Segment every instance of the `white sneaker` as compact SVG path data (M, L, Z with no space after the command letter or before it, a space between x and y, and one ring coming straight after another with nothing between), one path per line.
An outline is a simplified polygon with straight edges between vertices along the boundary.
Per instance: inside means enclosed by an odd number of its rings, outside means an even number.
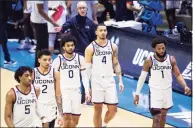
M4 65L11 64L17 64L17 62L11 60L9 61L4 60Z
M36 45L33 45L29 51L31 53L35 53L36 51Z
M21 43L20 47L16 48L19 50L27 50L31 49L32 46L30 46L32 45L26 42L22 44Z

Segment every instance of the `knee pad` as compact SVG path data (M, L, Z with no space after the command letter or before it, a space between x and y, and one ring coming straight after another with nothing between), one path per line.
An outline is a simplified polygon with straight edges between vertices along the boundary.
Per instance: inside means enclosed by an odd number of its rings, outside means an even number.
M156 115L161 113L161 109L150 108L150 112L152 116Z

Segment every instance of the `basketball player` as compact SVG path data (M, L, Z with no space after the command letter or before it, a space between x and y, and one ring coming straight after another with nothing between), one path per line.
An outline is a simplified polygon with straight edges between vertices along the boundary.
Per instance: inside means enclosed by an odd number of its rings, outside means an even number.
M166 116L169 109L173 106L172 95L172 72L173 72L176 78L185 91L185 94L190 95L191 91L186 84L186 83L178 68L175 57L171 56L166 53L166 40L158 37L153 39L152 44L152 48L154 48L155 54L151 56L145 60L141 74L138 81L135 98L134 99L134 104L137 105L139 101L139 95L147 76L148 72L150 73L149 81L150 95L149 100L150 104L149 109L150 107L150 112L153 118L153 123L152 127L163 127L165 126Z
M117 107L118 101L116 86L113 75L114 71L118 77L119 81L119 84L120 92L122 92L124 88L124 86L122 81L122 77L121 68L119 64L118 57L118 52L117 45L111 42L106 38L107 34L107 27L103 24L99 24L97 27L96 31L97 39L94 41L86 48L85 53L85 57L87 68L87 72L89 77L89 79L91 75L92 102L94 103L94 126L97 127L102 127L100 126L106 127L108 122L113 119L117 111ZM108 110L106 113L103 124L102 123L102 116L101 118L103 103L108 105L107 106Z
M19 84L9 90L6 96L6 100L4 118L6 123L8 127L33 127L35 126L34 121L34 117L36 114L36 112L43 121L44 119L44 118L39 110L37 106L37 97L39 96L40 90L38 87L36 90L32 84L32 70L30 67L22 66L17 69L15 73L15 79Z
M61 46L64 50L64 54L59 54L57 58L53 61L53 66L54 68L59 70L60 72L60 83L61 87L63 108L64 118L64 127L76 127L78 124L80 115L81 115L80 109L81 101L81 94L80 90L81 84L81 78L82 76L83 85L85 89L86 99L87 102L89 102L91 98L89 92L89 82L86 71L84 57L74 52L76 41L74 37L70 35L71 36L66 36L61 39Z
M45 121L42 125L46 127L53 128L54 128L55 124L55 120L57 116L56 114L57 110L56 107L57 107L56 103L56 99L57 99L57 102L60 115L62 114L62 107L60 87L59 72L54 70L50 65L51 64L52 56L50 51L46 49L42 50L38 53L38 61L40 64L40 66L35 68L34 69L34 74L33 72L34 80L34 86L40 88L40 94L38 100L38 105L42 112L43 116L45 116ZM56 98L54 97L56 96Z

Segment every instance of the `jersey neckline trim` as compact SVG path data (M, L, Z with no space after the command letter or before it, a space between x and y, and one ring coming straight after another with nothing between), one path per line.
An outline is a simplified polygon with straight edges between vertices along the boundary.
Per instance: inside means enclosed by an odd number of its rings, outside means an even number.
M25 95L29 95L31 93L32 89L31 84L30 87L30 91L26 94L24 93L20 90L19 89L16 84L16 88L21 94Z
M155 55L154 53L153 58L159 62L165 62L167 59L169 55L167 53L165 59L162 61L158 60L155 56Z
M51 69L51 67L49 67L49 71L45 74L41 73L39 69L37 68L39 67L36 68L39 73L44 76L48 75L50 73Z
M107 46L109 41L107 40L105 45L103 46L99 45L96 41L97 40L94 41L97 46L98 44L98 46L103 48Z
M72 59L70 59L66 58L62 53L62 56L65 60L70 61L74 60L75 56L76 58L76 52Z

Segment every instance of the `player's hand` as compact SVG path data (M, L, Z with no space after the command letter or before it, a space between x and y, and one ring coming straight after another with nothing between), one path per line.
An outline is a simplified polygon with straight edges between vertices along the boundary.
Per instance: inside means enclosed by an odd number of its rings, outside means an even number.
M120 93L122 93L124 89L124 87L123 83L119 83L119 87Z
M139 95L135 95L134 100L133 104L134 103L136 105L138 105L139 101Z
M191 94L191 90L187 85L184 89L186 95L190 95Z
M85 94L86 102L90 102L91 101L91 97L89 92L88 92Z
M57 122L59 126L61 126L62 127L64 123L63 118L60 114L57 118L59 118L57 120L59 121Z
M54 29L56 32L60 32L62 29L62 27L54 27Z

